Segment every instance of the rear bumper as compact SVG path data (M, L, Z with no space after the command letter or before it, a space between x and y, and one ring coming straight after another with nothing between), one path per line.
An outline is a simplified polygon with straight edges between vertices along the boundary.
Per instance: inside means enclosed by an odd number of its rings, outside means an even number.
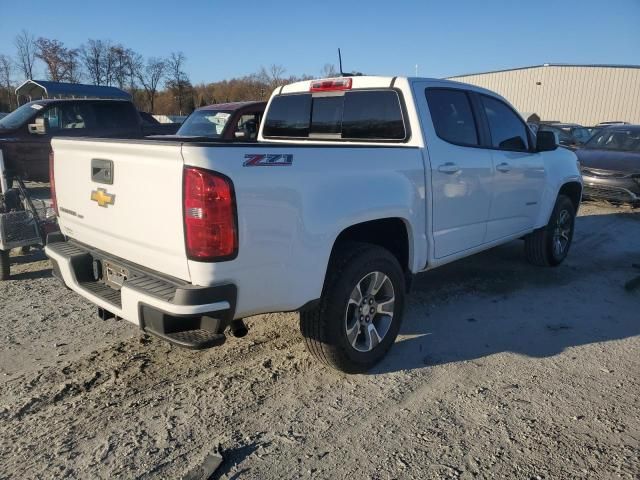
M236 285L228 284L206 287L199 287L152 271L71 240L67 240L59 234L49 236L45 250L52 263L54 275L68 287L113 316L121 317L137 325L145 331L185 347L196 348L205 348L224 341L224 331L234 317L237 294ZM98 279L94 266L107 259L124 267L130 272L130 276L118 291Z

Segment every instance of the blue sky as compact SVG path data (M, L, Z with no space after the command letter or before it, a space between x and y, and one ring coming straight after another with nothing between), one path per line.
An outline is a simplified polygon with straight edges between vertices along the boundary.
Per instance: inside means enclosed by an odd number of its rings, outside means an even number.
M293 2L190 0L68 1L0 0L0 53L14 54L13 37L24 28L35 35L59 39L69 46L78 46L90 38L108 39L122 43L146 56L163 56L172 51L183 51L188 59L186 69L194 83L224 79L257 71L263 65L282 64L289 74L319 75L323 64L336 61L336 48L342 47L345 70L392 75L413 75L417 63L420 75L436 77L545 63L599 63L640 64L640 0L493 0L337 1Z

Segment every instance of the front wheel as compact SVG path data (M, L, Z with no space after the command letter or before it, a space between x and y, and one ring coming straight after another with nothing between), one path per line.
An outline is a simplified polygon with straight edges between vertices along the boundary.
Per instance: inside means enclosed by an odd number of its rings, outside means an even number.
M397 337L403 315L405 296L404 274L397 259L386 249L373 245L358 243L344 245L336 254L330 265L319 307L300 313L301 331L309 351L322 362L346 373L360 373L368 370L383 358Z
M559 195L548 223L546 226L535 231L525 237L525 251L527 259L531 264L542 266L556 266L563 262L569 251L572 241L575 223L575 208L572 201L567 197L563 195Z
M0 281L8 280L10 276L10 259L9 250L0 250Z

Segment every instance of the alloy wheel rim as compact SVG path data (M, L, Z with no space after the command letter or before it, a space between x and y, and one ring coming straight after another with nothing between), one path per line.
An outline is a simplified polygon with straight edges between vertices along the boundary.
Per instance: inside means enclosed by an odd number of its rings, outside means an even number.
M394 318L395 294L393 285L389 277L382 272L376 271L364 276L356 285L351 294L347 303L344 322L347 340L352 347L359 352L365 353L373 350L381 343L389 331Z
M558 258L566 253L570 241L571 227L571 216L567 210L562 210L559 214L554 228L553 237L553 249L554 255Z

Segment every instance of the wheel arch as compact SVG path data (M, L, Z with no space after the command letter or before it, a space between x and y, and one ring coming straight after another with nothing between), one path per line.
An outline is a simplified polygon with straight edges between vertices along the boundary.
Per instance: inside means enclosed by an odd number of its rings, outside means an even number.
M559 190L558 195L564 195L568 197L572 202L574 206L576 214L578 212L582 196L583 187L581 183L577 181L570 181L565 183L561 186Z
M407 280L407 289L410 285L413 257L411 226L406 219L398 217L388 217L361 222L344 228L336 237L333 243L327 269L342 245L351 242L369 243L387 249L398 260Z
M534 229L542 228L548 224L550 218L559 195L566 195L573 202L576 214L581 202L583 186L580 175L572 175L562 179L559 182L547 185L543 194L540 204L541 207L538 213L537 219L534 225Z

